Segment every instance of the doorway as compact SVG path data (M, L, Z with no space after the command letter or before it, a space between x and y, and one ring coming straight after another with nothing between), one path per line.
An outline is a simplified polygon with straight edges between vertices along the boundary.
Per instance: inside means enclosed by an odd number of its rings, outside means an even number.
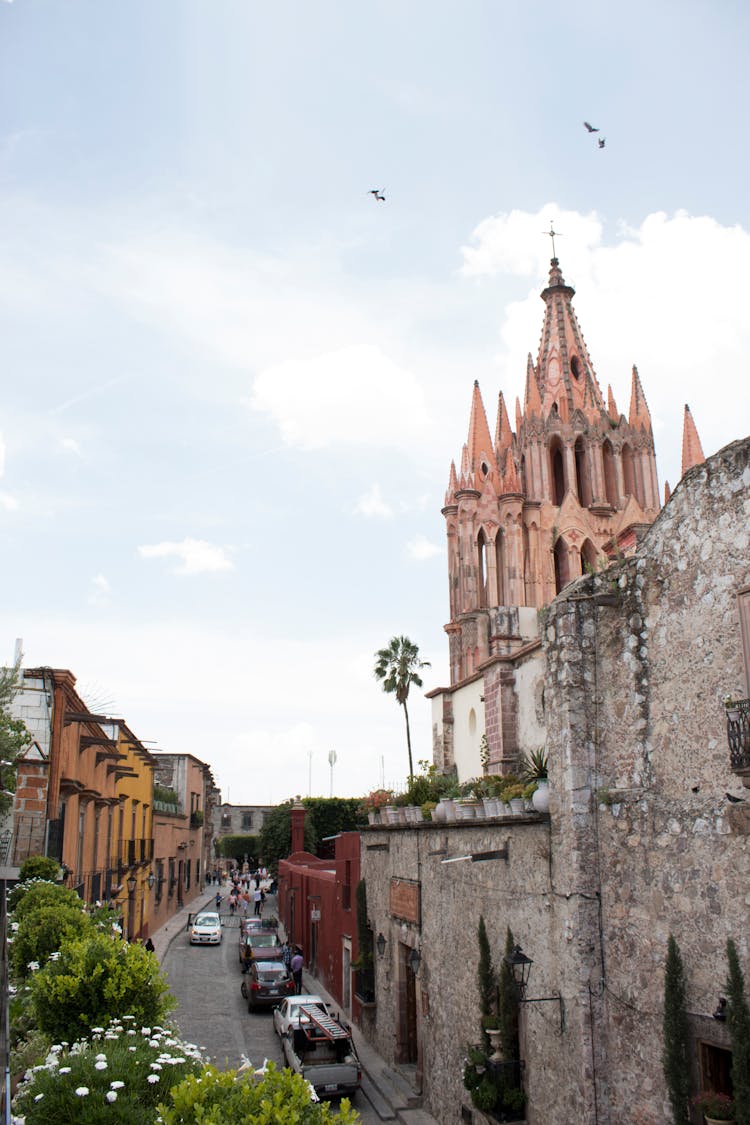
M409 946L399 942L399 1028L398 1061L404 1064L417 1064L418 1058L417 1010L416 995L416 976L409 962L409 956L412 951Z

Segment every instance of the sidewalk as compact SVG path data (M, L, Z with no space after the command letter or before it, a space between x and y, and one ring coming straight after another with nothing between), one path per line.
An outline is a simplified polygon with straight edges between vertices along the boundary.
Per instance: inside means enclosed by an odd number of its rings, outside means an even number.
M156 954L161 964L171 944L178 935L186 930L189 915L194 914L204 909L215 909L216 896L217 890L227 891L214 885L205 885L198 893L157 930L150 935L154 945Z
M421 1107L421 1094L413 1088L407 1076L388 1066L385 1061L365 1038L358 1027L352 1023L351 1034L362 1068L361 1091L381 1120L398 1122L402 1125L438 1125L436 1119ZM303 990L309 994L318 995L329 1004L334 1015L340 1011L341 1005L307 969L303 969ZM279 923L279 937L286 937L284 926Z

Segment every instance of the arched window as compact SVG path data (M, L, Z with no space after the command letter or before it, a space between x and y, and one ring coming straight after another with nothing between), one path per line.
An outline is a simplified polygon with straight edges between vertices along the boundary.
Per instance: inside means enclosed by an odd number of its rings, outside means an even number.
M558 506L562 504L566 492L565 471L565 464L562 449L559 441L554 441L550 446L550 458L551 478L553 495L552 498L553 503Z
M602 447L602 454L604 473L604 478L606 498L609 505L614 508L617 508L618 504L614 451L609 440L605 440Z
M582 574L596 572L598 560L597 551L590 539L586 539L581 549L581 570Z
M581 376L581 365L577 355L572 355L570 361L571 373L577 382Z
M623 481L624 491L627 496L637 497L635 477L635 469L633 455L631 447L627 444L623 446L621 455L622 459Z
M585 444L583 438L579 436L576 441L574 449L576 477L576 487L579 503L584 507L589 507L592 501L592 495L588 462Z
M506 605L506 577L505 554L505 538L502 530L498 530L496 537L495 544L496 573L498 605Z
M554 548L554 557L555 585L556 593L560 593L563 588L571 579L567 546L562 537L559 537Z
M487 546L484 530L480 530L477 542L478 556L479 606L485 608L488 604L488 573L486 552Z

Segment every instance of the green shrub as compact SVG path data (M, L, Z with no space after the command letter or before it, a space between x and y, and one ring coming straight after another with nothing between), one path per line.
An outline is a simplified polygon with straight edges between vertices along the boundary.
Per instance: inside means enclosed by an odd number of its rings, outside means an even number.
M670 1102L673 1125L690 1125L688 1102L689 1093L688 1028L686 1002L686 984L680 950L675 938L670 933L665 969L662 1066Z
M20 866L19 873L20 880L24 881L35 878L54 881L60 877L61 865L55 860L49 857L41 855L27 857Z
M158 1108L163 1125L199 1125L202 1121L214 1125L236 1125L240 1122L261 1122L265 1125L321 1125L335 1121L344 1125L356 1125L360 1118L347 1099L342 1099L337 1114L328 1103L312 1102L308 1084L299 1076L287 1070L277 1070L273 1063L268 1063L264 1073L256 1078L252 1071L241 1073L231 1070L221 1072L212 1066L205 1067L201 1074L189 1076L171 1090L171 1106L164 1099Z
M36 968L47 963L51 955L58 953L65 942L79 940L94 932L93 923L83 911L71 906L47 906L26 914L20 922L13 938L10 954L11 962L15 976L22 978L27 976Z
M125 943L102 934L96 934L89 939L65 944L58 959L48 961L30 980L32 1004L38 1027L56 1042L64 1040L70 1042L89 1035L93 1027L106 1025L111 1019L127 1014L135 1018L138 1026L160 1023L174 1005L155 958L141 945Z
M66 906L77 907L81 912L85 909L82 901L75 891L53 882L34 878L17 884L10 891L8 897L8 908L14 915L15 921L19 922L29 913L42 907L52 906L61 907Z
M177 1039L168 1028L142 1026L131 1018L126 1017L121 1021L115 1020L88 1040L79 1042L67 1050L58 1045L52 1048L43 1067L32 1074L28 1083L24 1083L15 1101L16 1113L24 1117L26 1125L74 1122L78 1125L148 1125L157 1121L158 1103L166 1100L172 1087L200 1070L201 1062L196 1048Z
M727 1021L732 1047L732 1068L731 1072L737 1125L750 1125L750 1010L745 993L744 977L740 967L736 944L730 938L727 942L728 969L727 990Z
M489 1112L494 1109L498 1101L498 1089L494 1081L490 1075L484 1075L477 1088L472 1091L472 1100L475 1106L482 1112Z

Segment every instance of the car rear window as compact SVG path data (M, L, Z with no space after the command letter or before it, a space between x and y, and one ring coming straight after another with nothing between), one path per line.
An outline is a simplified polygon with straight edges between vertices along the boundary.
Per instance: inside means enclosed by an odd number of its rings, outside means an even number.
M260 981L278 981L286 977L286 972L283 965L272 962L262 962L257 964L257 976Z
M215 926L219 925L219 919L217 914L200 914L195 917L194 923L195 925L210 926Z
M255 946L262 948L275 946L277 943L277 939L275 934L259 934L250 934L249 937L250 943Z

